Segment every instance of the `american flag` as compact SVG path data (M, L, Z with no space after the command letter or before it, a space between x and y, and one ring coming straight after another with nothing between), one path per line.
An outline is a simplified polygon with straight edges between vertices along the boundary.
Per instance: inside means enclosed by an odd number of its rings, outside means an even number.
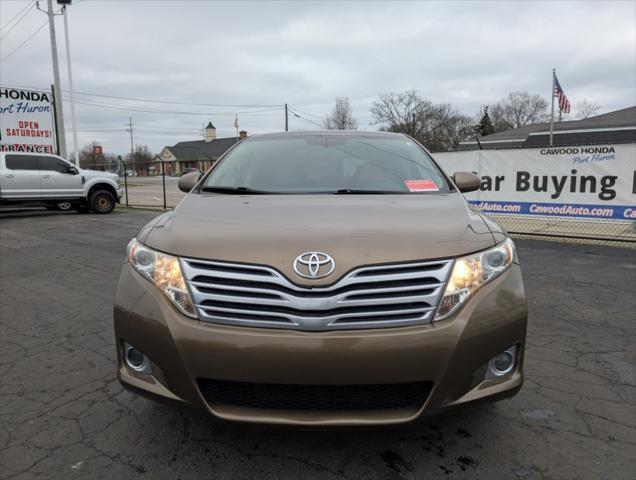
M562 113L570 113L570 103L567 97L563 91L557 78L555 74L554 81L554 89L553 96L558 98L559 108Z

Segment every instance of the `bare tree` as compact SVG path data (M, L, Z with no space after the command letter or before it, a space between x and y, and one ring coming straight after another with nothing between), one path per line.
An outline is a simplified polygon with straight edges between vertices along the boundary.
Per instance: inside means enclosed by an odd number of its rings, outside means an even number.
M154 161L155 156L149 149L146 145L136 145L134 151L134 163L129 152L126 156L126 160L127 168L132 168L133 163L135 168L135 173L138 175L143 174L148 175L150 166Z
M416 128L417 120L428 117L433 108L432 102L421 98L415 89L400 93L380 93L378 100L374 101L370 109L370 112L376 123L388 125L384 128L389 131L406 133L416 138Z
M492 124L495 132L516 128L548 120L548 102L539 95L532 95L524 91L510 92L509 95L491 107L489 112Z
M371 114L376 122L384 125L381 129L388 131L406 133L419 141L429 149L433 151L439 151L448 150L457 146L460 141L470 136L473 129L473 121L468 117L461 114L449 104L433 104L430 100L421 98L416 91L412 90L401 93L380 94L379 99L374 102L370 109Z
M105 160L103 153L97 153L98 142L92 140L92 142L84 146L80 149L78 153L80 165L81 167L100 170L104 170Z
M330 130L356 130L358 127L358 123L353 117L351 105L348 97L335 97L335 105L331 114L326 117L324 124L325 129Z
M594 102L585 99L575 105L575 119L585 119L597 115L600 109L600 105Z

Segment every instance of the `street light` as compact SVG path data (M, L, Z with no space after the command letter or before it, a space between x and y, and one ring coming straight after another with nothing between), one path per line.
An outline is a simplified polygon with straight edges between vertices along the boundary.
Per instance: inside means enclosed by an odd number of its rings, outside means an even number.
M73 133L74 161L75 165L79 168L79 154L77 136L75 105L73 81L71 63L71 54L70 49L69 34L67 10L67 5L72 5L72 0L57 0L58 5L62 5L64 23L67 64L67 68L69 84L71 113L71 121Z

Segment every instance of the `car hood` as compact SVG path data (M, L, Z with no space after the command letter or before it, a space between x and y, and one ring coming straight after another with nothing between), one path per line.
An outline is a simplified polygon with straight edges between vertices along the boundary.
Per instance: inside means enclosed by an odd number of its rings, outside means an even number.
M188 194L175 210L156 219L139 232L138 239L149 247L178 256L266 265L276 268L293 281L300 284L323 285L331 283L355 267L372 264L455 257L493 246L496 242L484 219L470 209L460 194L413 195L236 195ZM299 254L312 251L324 252L334 258L336 266L332 274L320 280L305 280L294 273L292 263Z

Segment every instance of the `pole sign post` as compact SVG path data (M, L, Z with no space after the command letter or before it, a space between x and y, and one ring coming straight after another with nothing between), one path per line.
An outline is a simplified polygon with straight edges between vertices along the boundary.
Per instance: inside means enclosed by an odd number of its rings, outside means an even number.
M5 87L0 86L0 151L48 153L56 153L53 114L53 104L50 92L20 89Z
M481 189L466 194L467 200L485 213L502 214L630 221L636 220L636 143L610 145L591 145L521 149L476 150L436 153L434 157L447 174L451 175L456 171L473 171L482 176Z

